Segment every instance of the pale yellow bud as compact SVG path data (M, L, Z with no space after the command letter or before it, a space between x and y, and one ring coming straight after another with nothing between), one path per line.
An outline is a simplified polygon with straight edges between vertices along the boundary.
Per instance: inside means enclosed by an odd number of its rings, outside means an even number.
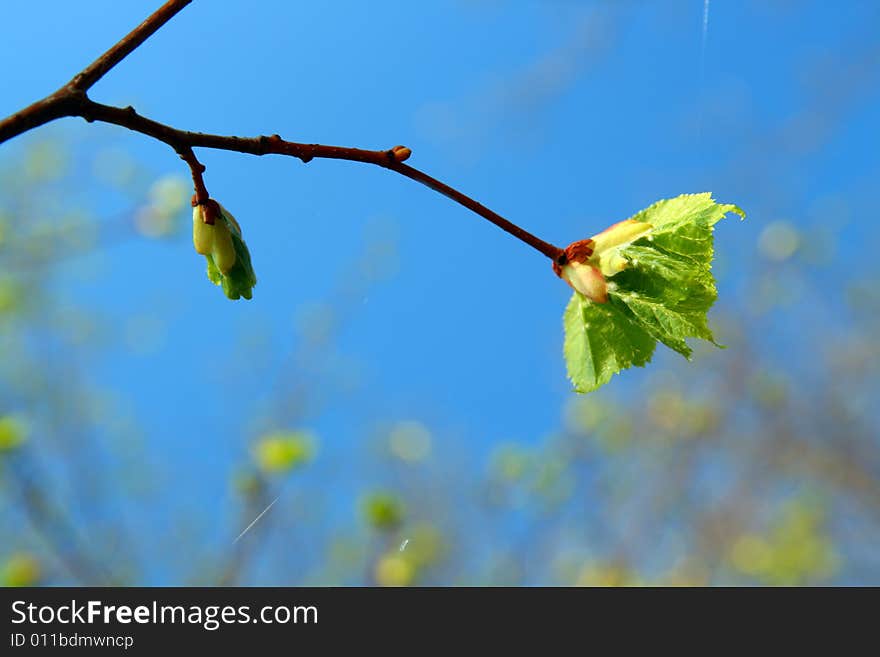
M211 253L213 247L215 226L204 223L204 206L200 205L193 206L193 242L196 252L202 255L207 255Z
M560 276L575 290L593 302L602 303L607 302L607 285L604 276L598 268L588 263L571 262L561 267Z
M236 261L236 257L231 234L226 224L221 221L214 223L213 230L214 239L211 253L213 257L214 263L219 271L225 275L229 273Z
M652 229L652 225L648 223L639 221L632 219L627 219L613 225L596 235L592 237L594 253L601 253L611 248L632 242L640 236L648 232Z
M594 253L592 257L592 262L598 265L600 272L606 276L611 276L626 268L628 262L619 253L619 248L632 242L650 232L653 228L651 224L630 219L617 223L591 238L593 245Z

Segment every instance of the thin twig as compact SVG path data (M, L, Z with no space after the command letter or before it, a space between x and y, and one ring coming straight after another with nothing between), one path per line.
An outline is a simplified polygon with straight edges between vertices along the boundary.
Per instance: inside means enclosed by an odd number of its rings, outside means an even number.
M193 148L209 148L257 155L276 154L296 157L305 163L317 158L346 160L376 165L391 170L420 183L462 205L555 261L562 256L564 250L535 236L461 192L417 169L402 163L410 156L410 149L400 146L385 150L373 150L285 141L279 135L252 137L225 136L180 130L140 115L130 106L123 108L95 103L86 94L92 85L154 33L192 0L170 0L58 91L0 121L0 144L32 129L63 117L80 117L89 122L96 121L118 125L153 138L172 147L189 166L193 177L196 204L205 203L209 198L202 175L205 169L195 156Z
M199 205L207 203L210 197L204 182L203 174L205 170L205 166L199 162L191 148L188 147L178 151L180 156L188 165L190 169L193 181L195 194L193 200L193 205Z
M110 70L137 48L147 39L193 0L168 0L168 1L85 69L74 77L70 85L85 92Z

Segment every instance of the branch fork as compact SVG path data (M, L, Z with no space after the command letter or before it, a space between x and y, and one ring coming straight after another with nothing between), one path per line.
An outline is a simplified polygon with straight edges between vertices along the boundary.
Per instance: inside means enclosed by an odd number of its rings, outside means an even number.
M472 211L540 252L559 265L565 257L563 249L544 241L459 191L421 171L404 163L413 153L408 147L399 145L387 150L373 150L286 141L278 135L251 137L226 136L181 130L140 115L133 107L116 107L97 103L87 96L89 89L108 72L193 0L169 0L132 31L57 91L0 121L0 143L55 120L65 117L79 117L89 122L97 121L117 125L160 141L171 147L190 168L194 186L193 205L209 205L210 198L204 180L205 166L195 157L194 148L209 148L258 155L276 154L295 157L306 163L316 158L345 160L381 166L422 184ZM214 214L205 212L205 223L213 223Z

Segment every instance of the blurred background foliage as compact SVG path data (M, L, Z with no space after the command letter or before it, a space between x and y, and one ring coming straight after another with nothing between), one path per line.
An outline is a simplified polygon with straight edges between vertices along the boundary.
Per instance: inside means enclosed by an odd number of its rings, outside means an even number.
M45 128L0 151L0 574L4 585L105 584L535 585L880 584L879 270L870 250L877 237L876 190L880 187L877 34L856 48L824 46L793 59L801 96L788 110L747 102L748 74L718 97L697 86L699 101L669 120L681 128L676 147L708 149L715 157L674 161L687 192L712 187L720 201L739 203L749 214L748 222L719 227L717 245L721 298L711 317L726 350L698 346L694 363L660 354L649 368L617 377L599 393L578 397L561 385L546 394L537 391L561 376L561 287L557 315L539 315L524 292L510 320L542 328L533 342L496 336L519 380L479 367L491 333L469 334L467 322L490 323L491 303L444 305L474 293L466 279L431 279L423 241L420 260L392 221L342 218L358 245L340 261L319 252L313 281L297 277L283 295L284 271L277 268L254 293L268 306L236 306L232 324L221 304L189 249L189 185L182 166L166 171L169 155L142 157L128 148L138 138L64 124ZM560 124L551 108L575 88L600 84L579 79L585 69L618 66L615 52L650 52L653 42L633 43L625 27L662 15L695 35L690 54L699 52L700 3L590 3L573 30L555 22L547 47L481 97L454 104L413 100L418 125L444 145L496 143L502 157L512 124L492 125L491 117L510 110L537 141L543 124ZM345 331L368 331L363 306L374 292L403 313L424 311L401 281L421 277L426 285L455 288L430 307L462 327L433 359L453 362L456 375L439 400L426 374L398 377L406 346L353 355ZM764 19L822 24L824 8L810 3L744 3L743 13L767 11ZM851 3L850 34L877 17L876 5ZM479 197L482 179L469 154L457 176ZM416 191L400 223L421 221L427 196ZM740 55L711 53L706 76L719 75ZM489 194L516 210L519 188L514 183ZM719 39L747 18L717 12ZM502 420L509 408L533 413L520 431ZM559 220L589 233L601 227L592 215ZM866 120L873 133L841 138L854 116ZM371 382L370 371L393 370L397 387ZM259 278L274 256L251 245ZM441 202L424 212L442 224L454 210ZM245 235L275 218L269 211L244 224ZM656 193L655 168L633 183ZM499 19L509 40L529 31ZM794 48L794 31L779 34L779 49ZM482 3L462 3L454 12L487 12ZM491 12L523 12L516 3L500 3ZM557 359L544 370L530 371L536 358ZM658 159L669 145L641 143ZM196 319L180 309L190 300L201 309ZM487 232L480 250L505 237ZM483 407L474 390L494 390ZM185 358L199 348L199 372ZM590 196L600 196L602 180L592 180ZM284 323L280 340L265 327ZM318 175L333 181L336 172L325 166Z

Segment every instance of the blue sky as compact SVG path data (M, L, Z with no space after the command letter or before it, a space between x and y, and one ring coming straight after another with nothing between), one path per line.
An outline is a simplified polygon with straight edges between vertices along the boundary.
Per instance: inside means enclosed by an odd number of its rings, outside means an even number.
M822 226L822 204L843 199L857 215L878 179L877 3L868 2L711 2L706 33L702 0L639 3L494 1L293 3L267 0L259 3L193 3L93 88L94 100L135 107L143 114L181 128L247 136L276 133L292 140L374 148L408 145L415 165L560 246L590 235L661 198L707 190L749 212L747 223L725 222L717 231L721 301L747 298L736 268L769 221L785 219L808 231ZM77 290L122 325L130 318L159 317L157 346L145 353L113 346L91 374L95 382L128 398L149 439L151 457L168 469L175 488L167 499L194 506L226 497L230 470L254 432L300 338L295 328L309 308L328 303L344 311L331 354L318 368L328 390L323 409L297 420L322 436L319 471L329 486L356 469L367 435L385 420L408 417L428 424L471 463L481 463L499 441L533 442L556 427L570 393L561 356L561 314L571 291L554 276L545 258L448 200L389 172L365 165L200 151L209 189L241 222L260 279L252 302L229 303L208 281L188 241L135 240L102 253L88 264L99 274ZM0 113L6 115L55 89L153 10L153 1L9 2L0 31L0 61L5 61ZM187 174L169 148L120 129L68 119L49 128L87 149L116 148L156 174ZM386 278L372 284L357 260L376 235L393 237L397 251ZM837 248L864 264L877 223L852 221L836 237ZM650 369L628 372L612 381L610 394L622 397L652 376ZM92 211L107 218L127 208L121 198L88 198ZM804 320L787 316L766 344L784 349L787 328ZM2 158L41 140L36 132L3 147ZM252 360L225 362L243 341L256 346ZM237 380L234 404L223 385ZM678 356L658 352L659 366ZM89 190L91 172L76 171ZM350 509L349 499L340 492L339 509Z

